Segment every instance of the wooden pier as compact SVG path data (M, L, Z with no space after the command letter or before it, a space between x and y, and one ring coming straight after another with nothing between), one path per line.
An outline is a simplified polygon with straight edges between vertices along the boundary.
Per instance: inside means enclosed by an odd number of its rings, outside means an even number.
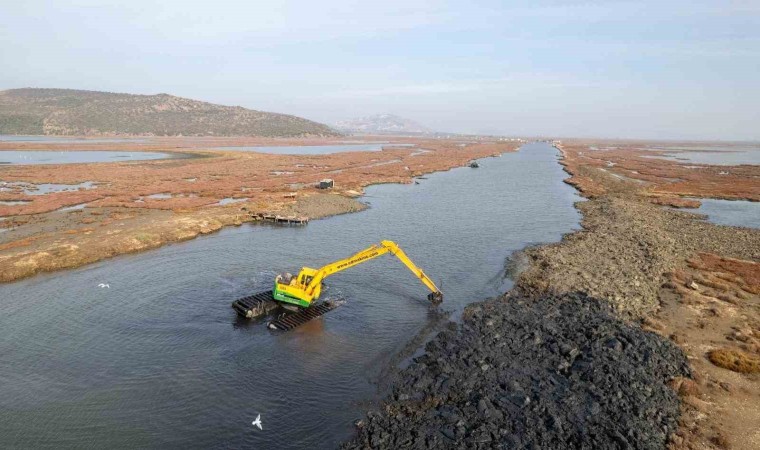
M274 223L286 225L305 225L309 223L309 218L304 216L284 216L272 214L257 214L253 215L254 219L262 221L272 222Z

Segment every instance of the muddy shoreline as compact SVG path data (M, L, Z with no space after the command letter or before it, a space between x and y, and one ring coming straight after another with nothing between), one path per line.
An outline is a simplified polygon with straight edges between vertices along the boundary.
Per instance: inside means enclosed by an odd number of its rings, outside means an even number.
M615 176L593 159L581 158L589 144L563 150L563 165L572 178L567 179L589 200L575 204L582 214L582 230L566 235L561 242L527 249L512 258L513 264L528 267L518 275L514 288L501 297L469 305L461 325L452 324L426 345L426 352L398 374L382 404L357 423L357 435L344 448L756 448L757 432L746 426L760 417L757 404L749 407L746 398L758 399L757 376L715 367L708 360L711 349L728 346L751 356L760 354L760 322L756 274L760 257L760 230L712 225L697 215L659 206L679 199L670 193L679 191L661 181L670 175L663 171L645 181ZM705 267L687 262L701 252L723 261L718 274L736 282L723 291L726 283L709 282L691 275L673 276L684 267ZM757 186L738 184L725 197L758 198ZM683 292L697 289L704 299L684 301ZM705 343L703 328L717 325L711 341ZM722 196L711 183L705 183L705 196ZM741 174L756 174L759 167L743 167ZM724 319L720 324L706 321L715 315ZM682 324L687 313L697 317ZM728 304L719 310L713 302ZM700 184L691 180L690 189Z

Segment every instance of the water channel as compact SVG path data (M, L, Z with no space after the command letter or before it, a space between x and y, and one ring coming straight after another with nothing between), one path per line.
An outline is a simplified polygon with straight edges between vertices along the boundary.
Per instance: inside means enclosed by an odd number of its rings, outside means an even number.
M353 420L361 417L379 394L377 384L393 358L432 320L424 287L390 254L329 278L324 298L343 298L347 304L289 333L271 333L262 322L247 322L236 317L229 304L233 299L269 288L277 271L297 271L301 265L316 267L346 256L383 239L395 240L441 286L445 296L443 306L456 319L468 303L495 296L510 288L512 282L505 277L505 258L530 244L558 241L563 234L578 228L579 215L572 204L580 199L566 183L554 147L540 143L524 145L519 152L480 160L480 169L462 168L426 176L419 184L374 186L367 189L368 211L313 221L303 228L247 225L145 253L123 256L73 270L41 275L0 287L0 424L0 447L175 447L333 448L353 434ZM263 432L250 424L261 413Z

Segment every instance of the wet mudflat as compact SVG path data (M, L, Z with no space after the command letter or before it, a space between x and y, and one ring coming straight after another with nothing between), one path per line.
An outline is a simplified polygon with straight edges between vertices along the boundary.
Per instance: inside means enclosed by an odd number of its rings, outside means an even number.
M70 271L44 275L0 287L3 311L0 321L0 352L5 362L0 367L0 417L5 431L0 435L1 446L138 446L179 445L278 448L331 448L353 435L353 420L363 416L370 402L378 399L377 383L394 355L435 318L424 300L427 291L398 261L386 256L329 278L325 297L346 299L346 305L291 333L270 333L262 322L249 323L236 318L229 304L233 299L270 288L276 271L297 271L302 264L316 267L355 252L382 239L393 239L442 286L445 296L443 307L457 315L471 302L498 295L512 286L504 276L504 258L529 244L554 241L578 226L578 214L571 204L578 199L557 162L557 151L545 144L526 145L520 152L481 160L480 169L462 168L428 176L417 185L385 185L368 188L365 200L372 207L363 212L316 221L303 228L245 226L143 254L127 256ZM250 426L257 414L262 414L263 432Z

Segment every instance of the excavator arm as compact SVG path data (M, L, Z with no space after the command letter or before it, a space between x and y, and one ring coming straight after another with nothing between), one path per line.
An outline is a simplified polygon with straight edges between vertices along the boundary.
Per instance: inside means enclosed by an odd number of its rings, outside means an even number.
M391 241L382 241L381 245L400 260L408 269L418 277L421 281L431 292L428 296L428 299L435 304L442 303L443 295L439 288L435 284L418 266L417 267L399 246Z
M317 270L304 267L293 284L286 285L276 282L274 293L275 299L305 307L310 305L313 300L319 297L323 280L331 275L388 253L395 255L431 292L427 298L435 305L442 301L443 294L431 279L419 268L411 260L394 242L386 240L377 245L372 246L349 257L326 265Z
M305 290L307 294L314 295L324 279L331 275L370 260L387 253L389 249L382 246L373 245L368 248L349 257L326 265L316 271L316 272L308 283Z

